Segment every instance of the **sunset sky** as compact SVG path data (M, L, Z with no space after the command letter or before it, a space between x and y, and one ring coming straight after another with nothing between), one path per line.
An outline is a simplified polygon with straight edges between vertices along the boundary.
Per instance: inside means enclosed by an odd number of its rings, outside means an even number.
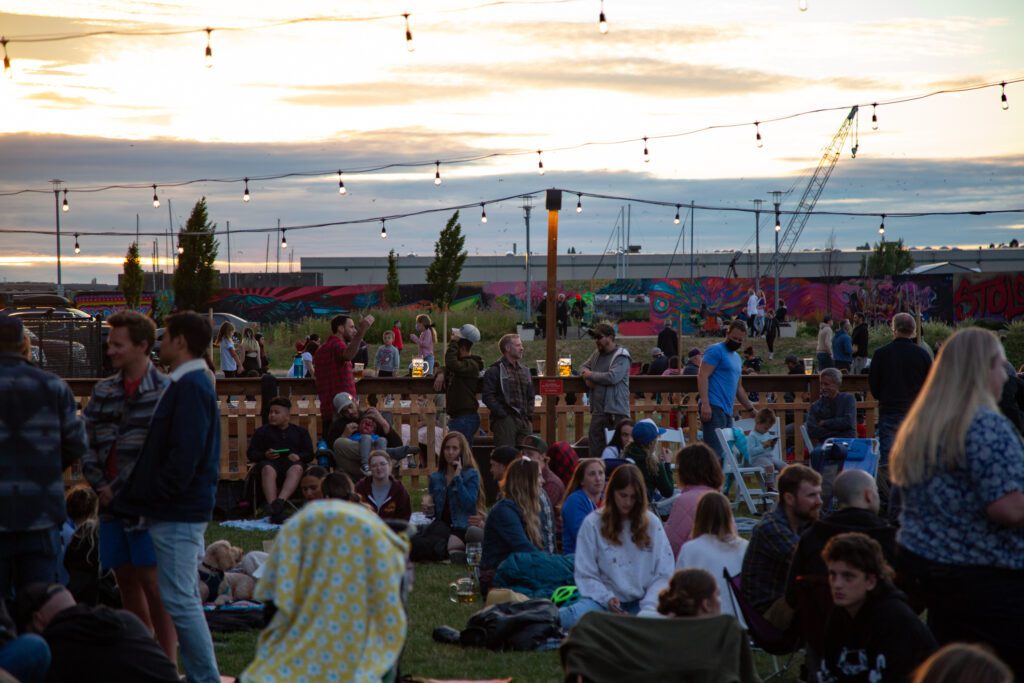
M254 3L233 0L152 2L0 0L0 35L7 37L13 77L0 79L0 192L49 188L52 177L66 181L72 210L61 216L64 281L114 282L131 236L81 236L82 254L73 255L74 231L119 231L159 232L184 223L194 202L206 195L212 222L238 230L350 220L479 202L550 187L687 204L743 206L775 189L801 188L846 114L838 110L760 126L765 146L758 150L752 125L670 139L654 138L713 125L763 120L811 109L890 100L938 89L1024 78L1024 4L1017 0L903 0L899 2L812 0L802 13L796 0L756 0L688 3L652 0L605 0L610 32L598 33L599 0L498 4L453 0ZM850 158L850 139L817 208L874 212L1024 208L1024 82L1006 86L1010 108L1002 112L999 87L878 108L879 130L871 130L871 108L861 109L857 158ZM428 254L447 213L388 221L388 240L379 239L380 222L288 232L296 270L301 256ZM53 193L0 196L0 280L55 280L55 237L10 233L18 229L54 231ZM982 245L1024 237L1024 214L996 216L886 220L887 238L903 237L910 245ZM488 204L485 226L478 206L462 212L469 253L501 254L525 243L519 200ZM560 250L603 251L623 202L587 198L579 216L571 194L561 221ZM250 182L252 201L243 204L241 182L157 189L162 207L153 209L151 184L377 166L424 161L426 166L374 173L345 172L348 196L338 196L337 175ZM752 216L704 211L697 213L697 250L746 248L754 231ZM821 248L834 229L837 245L847 248L877 239L878 218L812 217L797 248ZM679 234L672 209L633 205L632 238L647 252L672 252ZM232 234L231 259L236 270L263 270L267 235ZM19 42L23 39L107 30L169 32L200 29L183 35L113 35L52 42ZM544 153L545 176L537 176L537 150L643 138L649 136L650 163L644 163L642 141ZM443 184L435 187L433 160L470 157L494 152L528 152L475 163L442 165ZM533 249L543 251L543 219L535 213ZM125 183L147 188L89 193L78 190ZM204 66L205 26L212 26L212 68ZM154 236L141 238L144 266L150 270ZM406 50L403 12L409 12L415 51ZM304 16L333 19L271 27ZM271 236L270 268L273 272L278 236ZM762 244L774 239L767 223Z

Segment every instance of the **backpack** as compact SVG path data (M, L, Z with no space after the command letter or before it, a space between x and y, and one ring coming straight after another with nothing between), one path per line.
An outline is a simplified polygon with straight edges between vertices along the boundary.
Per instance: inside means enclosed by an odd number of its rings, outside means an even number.
M497 650L533 651L550 638L561 639L564 635L560 625L559 609L548 599L534 599L519 603L509 602L490 606L472 615L460 635L460 643L465 646L477 646Z

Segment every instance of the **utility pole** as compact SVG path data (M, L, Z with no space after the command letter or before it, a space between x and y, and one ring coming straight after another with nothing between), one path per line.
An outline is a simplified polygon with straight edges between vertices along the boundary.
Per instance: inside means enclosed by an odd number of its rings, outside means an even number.
M694 271L695 261L694 244L695 222L695 216L694 201L691 199L690 218L691 233L690 256L690 277L691 283L694 279Z
M781 228L780 206L783 193L782 191L773 191L768 194L770 194L774 205L775 217L775 224L774 228L775 238L775 248L773 256L774 272L774 305L777 309L779 304L780 291L779 272L780 268L779 253L779 240Z
M277 286L280 286L280 246L281 242L280 219L277 219L277 239L276 262L276 281Z
M63 181L59 179L54 179L50 181L52 183L55 200L56 243L57 284L57 296L64 296L64 288L62 282L61 248L60 231L60 218L61 208L59 194L63 188Z
M547 275L547 287L549 295L546 302L546 328L545 332L546 350L546 373L553 373L558 377L556 350L556 297L557 273L558 219L562 201L562 191L553 189L546 192L546 208L548 212ZM553 440L555 436L556 409L554 396L545 396L546 424L545 435L548 440Z
M228 289L232 288L231 261L231 251L230 228L230 221L226 221L227 258L228 278Z
M165 254L171 258L172 270L176 269L176 263L177 253L176 249L173 249L173 243L169 246L167 242L167 238L165 238ZM172 202L170 197L167 202L169 223L168 236L173 235L173 229Z
M755 204L755 290L760 292L760 240L759 236L760 232L759 227L760 214L763 201L762 199L755 199L751 201Z
M530 216L532 209L532 196L524 196L522 206L524 213L524 217L526 233L526 247L525 256L526 278L526 321L532 321L532 280L530 264Z

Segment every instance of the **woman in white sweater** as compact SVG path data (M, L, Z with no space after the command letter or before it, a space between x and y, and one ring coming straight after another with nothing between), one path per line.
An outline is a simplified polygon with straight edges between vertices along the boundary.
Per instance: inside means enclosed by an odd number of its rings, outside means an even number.
M676 566L680 570L690 568L703 569L716 578L721 599L721 613L735 615L742 626L746 628L742 615L734 608L722 570L727 569L732 577L741 572L744 556L749 542L738 535L728 498L718 491L706 493L701 497L696 509L691 539L681 547Z
M656 613L659 593L666 586L674 568L671 548L659 517L647 510L647 495L643 475L635 465L623 465L615 469L607 487L604 507L589 514L584 520L578 533L575 557L575 581L580 594L578 601L559 610L562 627L569 630L585 612L608 611L620 614Z

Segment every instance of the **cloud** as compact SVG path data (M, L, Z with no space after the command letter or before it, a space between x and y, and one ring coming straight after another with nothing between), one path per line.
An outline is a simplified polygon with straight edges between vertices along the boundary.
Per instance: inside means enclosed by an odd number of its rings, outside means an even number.
M59 108L73 108L93 104L88 98L67 96L51 91L47 91L28 95L25 99L42 102L46 105Z
M351 107L374 107L400 105L405 105L427 100L449 100L477 93L458 85L446 84L392 82L373 82L326 86L307 86L293 87L289 90L294 93L281 98L282 101L306 106L346 108Z

